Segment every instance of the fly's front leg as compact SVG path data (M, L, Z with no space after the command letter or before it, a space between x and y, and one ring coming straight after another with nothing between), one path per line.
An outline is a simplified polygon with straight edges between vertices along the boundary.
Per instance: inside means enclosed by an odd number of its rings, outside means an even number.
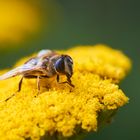
M71 77L67 76L67 81L66 81L59 83L59 75L57 75L57 81L59 84L63 84L66 83L70 85L71 87L75 87L72 83L70 78Z
M70 86L75 87L72 83L70 78L71 77L67 76L67 81Z

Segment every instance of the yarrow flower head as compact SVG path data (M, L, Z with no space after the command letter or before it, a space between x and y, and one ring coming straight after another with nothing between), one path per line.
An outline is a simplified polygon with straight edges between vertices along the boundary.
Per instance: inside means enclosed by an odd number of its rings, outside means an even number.
M115 50L103 45L98 45L94 46L79 46L66 51L58 51L69 55L73 58L74 64L74 73L72 77L72 83L76 86L73 88L66 84L58 84L54 78L41 79L41 91L39 96L36 88L36 79L25 79L23 82L22 90L6 102L2 101L14 93L17 89L19 80L19 76L11 78L6 80L0 81L0 126L0 139L7 140L16 140L31 139L36 140L43 139L76 139L82 135L82 134L86 134L91 131L95 132L102 126L110 122L113 116L119 108L128 102L128 99L120 88L117 84L125 77L127 73L130 69L131 65L129 58L125 56L121 51ZM24 62L30 57L27 57L17 62L16 66ZM7 71L2 69L1 74ZM62 80L66 77L62 76Z

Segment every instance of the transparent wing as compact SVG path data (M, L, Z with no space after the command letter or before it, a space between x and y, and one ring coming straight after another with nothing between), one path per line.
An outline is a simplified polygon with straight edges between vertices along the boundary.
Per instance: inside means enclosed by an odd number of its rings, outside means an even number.
M30 64L24 64L24 65L17 67L6 73L0 76L0 80L2 80L10 78L15 76L24 74L35 70L39 70L39 67L36 65L34 66Z
M37 57L42 57L46 55L50 55L53 51L49 50L45 49L47 50L42 50L38 52Z
M25 61L25 64L15 68L8 72L0 76L0 80L8 79L9 78L19 75L23 75L30 72L37 71L41 71L41 67L44 62L49 61L46 59L41 59L45 56L48 56L54 53L52 52L54 51L48 50L41 50L37 55L37 57L29 59L26 63Z

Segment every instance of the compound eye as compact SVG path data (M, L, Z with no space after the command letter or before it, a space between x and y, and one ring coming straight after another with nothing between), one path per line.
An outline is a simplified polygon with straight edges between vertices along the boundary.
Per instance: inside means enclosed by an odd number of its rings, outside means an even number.
M72 76L73 72L73 62L71 58L72 57L67 56L65 60L65 70L66 76L67 74L70 78Z
M68 59L69 63L73 64L73 60L70 58Z
M64 58L60 58L56 61L55 65L56 71L60 73L64 73L64 68L65 70L64 65Z

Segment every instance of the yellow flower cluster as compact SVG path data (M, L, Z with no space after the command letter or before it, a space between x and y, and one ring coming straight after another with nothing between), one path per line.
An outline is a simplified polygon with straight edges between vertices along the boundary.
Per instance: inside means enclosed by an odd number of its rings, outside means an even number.
M80 131L84 130L89 131L97 131L100 123L101 113L107 111L115 111L126 103L128 102L128 98L124 94L117 84L113 82L119 82L126 74L129 70L131 65L130 60L122 53L102 45L98 45L96 46L80 46L69 50L64 52L68 54L73 57L74 63L74 73L72 78L72 82L75 86L75 88L70 87L66 84L58 84L54 78L48 79L43 79L41 82L41 93L37 95L36 83L36 79L25 79L20 93L18 93L13 97L6 102L2 101L11 95L17 90L18 84L20 77L16 77L1 81L0 82L0 99L2 102L0 104L0 140L22 140L30 138L34 140L38 140L48 136L58 135L64 137L69 137L76 134ZM111 116L108 115L104 121L109 121ZM65 77L61 76L61 80L64 80ZM1 71L2 74L5 71ZM19 61L22 62L23 60Z
M99 44L101 45L91 46L79 46L75 48L68 50L68 54L70 54L73 58L75 61L75 68L79 70L80 71L87 71L96 74L100 75L101 77L108 78L112 79L113 81L118 83L119 81L125 77L127 73L130 69L131 65L129 58L124 55L121 51L117 50L115 50L107 46L103 45Z

